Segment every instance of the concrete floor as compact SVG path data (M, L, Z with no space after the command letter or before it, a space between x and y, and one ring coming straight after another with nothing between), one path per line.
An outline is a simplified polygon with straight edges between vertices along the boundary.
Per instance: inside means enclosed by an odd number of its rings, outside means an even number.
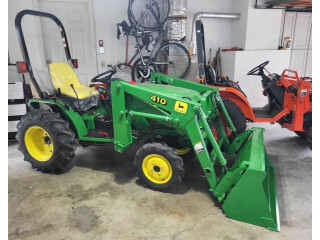
M150 239L154 240L179 239L212 239L235 240L276 239L311 239L311 217L312 213L311 186L312 153L304 142L293 133L276 125L259 124L266 128L265 137L265 143L270 160L275 167L281 226L281 232L274 232L261 227L248 224L230 219L226 217L208 190L208 185L202 173L198 163L194 160L185 164L186 172L183 183L168 193L153 191L143 186L137 178L132 164L137 146L134 146L124 154L115 153L111 147L93 147L85 149L78 147L73 166L69 171L59 176L40 173L32 169L29 163L23 161L22 154L18 152L16 143L9 143L9 239L57 239L61 240L82 239L125 239L136 240Z

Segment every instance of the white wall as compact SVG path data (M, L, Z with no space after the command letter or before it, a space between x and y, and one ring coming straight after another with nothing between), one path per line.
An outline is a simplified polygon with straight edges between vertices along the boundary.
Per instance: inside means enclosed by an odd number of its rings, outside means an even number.
M247 50L268 50L266 49L274 50L278 49L279 37L280 37L282 18L285 10L279 9L254 9L255 4L255 0L249 0L249 5L247 23L246 43L245 48Z
M284 68L289 68L291 51L281 50L277 50L278 47L284 11L280 9L255 9L255 0L234 0L234 12L239 12L241 15L241 19L233 23L232 30L232 46L234 45L244 49L244 51L232 52L226 52L221 54L222 62L222 70L223 74L228 75L232 80L239 81L240 84L247 96L249 101L253 107L263 107L267 102L267 98L262 95L262 89L259 77L251 76L246 76L249 70L265 61L269 60L270 62L267 68L271 73L276 73L281 74Z
M278 9L255 9L255 0L234 0L234 9L233 11L241 14L241 19L233 23L232 28L232 45L237 46L246 50L274 50L278 49L279 40L284 12L284 10Z
M119 41L116 37L116 24L121 22L125 19L128 23L127 12L128 0L94 0L93 2L95 26L96 40L103 40L104 42L105 52L102 54L99 53L99 46L97 41L96 45L98 69L99 72L106 71L107 67L102 68L101 64L103 60L106 64L115 64L119 61L120 62L124 62L125 58L125 40L120 39ZM131 41L129 54L132 54L134 50L134 39L130 39Z
M103 60L106 64L116 64L118 61L123 62L125 58L125 40L117 40L116 35L116 24L124 20L128 21L127 12L128 0L93 0L95 22L96 40L104 40L105 46L105 54L99 54L98 44L97 47L97 60L99 73L107 69L100 66ZM214 19L203 19L203 21L206 33L206 46L208 51L211 46L214 54L218 47L229 48L231 43L232 21L228 20ZM187 39L190 40L191 38L192 20L195 13L202 11L211 12L220 12L233 13L233 0L204 0L196 1L188 0L187 25ZM134 39L130 38L129 58L134 52ZM117 76L124 78L129 81L130 75L119 72ZM191 74L189 79L194 79L197 77ZM193 62L198 61L194 57ZM131 72L128 69L126 73Z
M246 40L247 27L248 9L249 1L247 0L233 0L234 4L233 11L235 13L240 13L241 15L240 20L236 21L233 22L232 27L231 46L236 46L240 48L245 48Z
M224 48L229 48L231 43L232 23L233 21L225 19L207 19L203 18L202 21L204 25L205 33L205 43L208 52L211 47L214 53L219 47ZM208 12L229 13L233 13L233 0L197 0L199 1L191 0L186 1L188 5L187 18L187 37L189 41L191 38L192 23L193 17L197 12Z
M29 16L25 16L22 21L22 27L24 30L24 34L27 46L29 52L29 56L33 67L39 69L44 69L45 65L44 59L43 44L41 36L41 28L39 19ZM15 20L16 14L22 10L27 9L31 9L35 10L39 8L36 0L10 0L8 3L8 42L9 44L8 49L11 63L15 63L17 61L21 61L23 60L17 36L15 28Z

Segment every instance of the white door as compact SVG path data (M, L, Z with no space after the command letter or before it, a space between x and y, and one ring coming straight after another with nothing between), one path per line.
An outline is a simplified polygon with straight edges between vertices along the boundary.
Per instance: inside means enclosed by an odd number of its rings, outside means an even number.
M94 77L97 73L97 69L95 49L95 42L93 20L93 11L88 2L83 0L75 1L43 0L39 0L39 7L40 11L51 13L58 17L63 24L67 35L71 56L74 59L78 59L79 68L75 70L81 83L87 85L92 77ZM65 55L58 27L53 21L44 19L42 22L42 30L44 42L45 56L47 63L65 61Z
M293 40L292 50L293 49L308 49L310 36L311 30L312 18L312 14L310 13L299 12L297 13L295 29Z

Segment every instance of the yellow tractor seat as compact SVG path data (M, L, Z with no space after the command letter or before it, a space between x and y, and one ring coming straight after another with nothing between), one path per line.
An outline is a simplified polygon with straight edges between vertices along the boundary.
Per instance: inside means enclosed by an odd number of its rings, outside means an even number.
M77 97L74 91L70 85L71 84L73 84L73 86L78 96L79 100L85 99L94 96L99 95L99 92L91 88L81 84L76 74L69 64L64 62L57 62L49 64L49 66L52 82L56 90L60 89L61 93L68 96L73 98L77 98Z

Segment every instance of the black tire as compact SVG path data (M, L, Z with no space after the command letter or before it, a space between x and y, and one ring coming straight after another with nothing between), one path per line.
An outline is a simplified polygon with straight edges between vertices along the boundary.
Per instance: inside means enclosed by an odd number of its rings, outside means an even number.
M300 137L300 138L305 139L307 138L308 134L307 132L297 131L294 132Z
M222 98L222 100L231 119L236 129L236 133L239 134L245 131L247 127L247 124L245 116L241 109L237 104L230 100L225 98Z
M155 66L156 71L159 72L175 77L179 78L183 78L186 77L189 72L191 64L191 60L189 52L184 46L178 43L174 42L170 42L164 45L156 52L154 60ZM163 62L167 61L171 63L164 65L159 65L155 63L159 62ZM169 53L170 55L170 50L171 48L171 52L176 54L168 56ZM170 60L162 59L165 58L169 56ZM169 66L169 70L165 68L168 64ZM176 71L179 70L178 72Z
M182 147L180 143L179 145L179 141L176 137L168 136L163 136L163 141L169 146L175 149L176 152L179 156L183 158L183 160L188 161L192 160L195 156L195 154L192 148L187 148L183 146Z
M139 58L134 62L133 67L131 70L131 76L133 81L142 83L150 80L152 71L153 72L155 72L155 70L153 66L148 66L148 67L143 65L141 58ZM143 60L146 64L149 61L150 57L146 56L142 56Z
M61 173L67 165L71 163L75 155L75 152L78 142L73 131L69 127L69 123L62 119L58 113L36 109L38 110L33 110L22 117L21 121L17 125L18 132L15 139L19 142L18 150L22 152L24 156L24 160L31 163L32 167L42 172L57 173ZM50 155L47 160L43 160L35 159L28 150L27 144L30 150L39 152L39 147L37 151L37 140L41 138L41 134L35 135L30 135L34 128L40 131L45 130L46 134L43 143L48 145L53 144L51 153L45 152ZM34 147L32 149L30 143L31 141ZM37 136L38 138L32 138L32 136ZM29 138L29 146L27 142Z
M178 155L184 159L182 160L189 161L195 158L196 155L195 154L192 148L177 148L175 149Z
M170 9L170 4L169 0L156 0L158 1L152 0L130 0L129 3L128 12L128 16L129 20L138 26L148 30L152 30L156 29L160 26L165 23L168 17ZM147 10L145 3L151 4L151 8L154 12Z
M310 149L312 150L312 126L310 126L308 130L307 137L307 142Z
M157 190L162 190L167 189L181 182L184 176L183 161L174 150L174 149L164 144L160 143L154 143L148 143L144 145L137 151L136 156L134 162L139 178L150 187ZM165 167L161 168L161 164L157 165L153 164L153 168L152 173L149 173L147 170L143 171L143 166L148 163L147 157L152 156L150 155L155 154L159 155L167 161L167 163L171 168L171 175L166 176L167 172ZM157 181L158 176L154 177L155 176L149 176L149 178L146 174L153 174L158 173L160 177L164 176L168 179L163 179L158 182ZM153 161L150 158L149 161ZM162 176L159 174L164 174ZM155 178L151 180L150 178ZM147 171L147 173L144 172Z

